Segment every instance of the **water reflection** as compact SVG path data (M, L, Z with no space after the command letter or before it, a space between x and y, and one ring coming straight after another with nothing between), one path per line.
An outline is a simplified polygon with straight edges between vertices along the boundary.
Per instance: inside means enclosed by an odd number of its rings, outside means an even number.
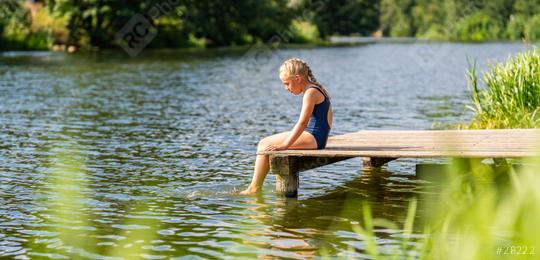
M414 175L403 175L402 183L392 180L392 173L386 170L362 171L357 177L339 186L327 191L322 195L299 200L280 196L273 199L270 205L262 194L248 201L253 206L249 208L251 218L255 220L258 226L268 227L262 230L253 230L248 233L257 240L245 242L248 244L269 249L271 252L262 254L267 256L297 258L313 257L319 255L322 244L330 255L336 255L347 250L351 246L363 248L362 236L353 232L352 223L358 223L362 219L361 204L366 201L374 206L374 215L401 223L410 198L415 194L416 183ZM397 231L381 229L378 233L378 239L389 247L398 245L390 242ZM360 256L352 250L350 256ZM290 254L282 254L286 251Z
M415 177L414 164L428 160L399 159L380 171L362 172L360 159L352 159L302 173L299 199L291 200L277 196L274 191L275 177L268 176L262 197L249 198L232 194L250 182L257 141L262 137L290 129L298 116L301 100L283 91L276 72L281 60L248 60L242 49L193 53L182 51L150 51L135 59L128 59L122 53L110 52L75 55L59 53L4 53L0 55L0 209L0 256L51 257L55 258L85 256L95 259L124 245L128 233L149 230L152 236L139 243L133 242L132 248L144 250L152 258L187 256L213 258L256 256L295 258L308 258L322 254L321 247L331 256L364 257L362 237L352 231L351 225L362 219L360 206L363 201L371 202L374 216L402 224L408 199L421 193L420 184L432 181ZM439 50L447 62L431 62L410 57L427 46L411 44L386 44L339 48L292 49L279 51L276 57L300 56L312 64L317 77L328 89L334 101L335 124L332 135L365 129L430 129L434 121L455 123L468 118L464 106L468 101L464 73L467 55L475 57L482 63L489 59L504 59L507 54L522 50L522 44L480 44L444 44L428 50L435 56ZM67 153L84 152L87 186L82 189L82 222L73 222L72 227L94 244L85 252L60 246L59 235L51 230L49 198L49 180L54 154L60 149ZM399 238L400 230L376 229L378 243L391 248ZM67 140L75 141L78 152L58 145ZM142 209L137 208L136 202L145 202ZM57 207L67 206L58 201Z

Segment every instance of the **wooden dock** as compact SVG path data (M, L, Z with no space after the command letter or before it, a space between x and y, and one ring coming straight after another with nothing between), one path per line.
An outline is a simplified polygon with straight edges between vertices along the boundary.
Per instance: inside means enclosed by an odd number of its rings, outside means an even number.
M497 159L535 157L540 146L540 129L506 129L502 130L440 130L410 131L362 131L329 137L326 149L318 150L292 150L261 152L270 155L271 172L276 174L276 190L288 197L296 197L299 185L299 172L357 157L362 157L364 168L373 168L380 167L390 161L400 158L432 158L449 157L472 158L492 158Z

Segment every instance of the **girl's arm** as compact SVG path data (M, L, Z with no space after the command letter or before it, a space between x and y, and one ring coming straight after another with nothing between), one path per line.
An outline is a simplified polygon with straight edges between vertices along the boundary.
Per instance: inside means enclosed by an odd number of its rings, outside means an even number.
M297 122L287 138L280 146L269 147L266 149L273 150L285 150L289 148L298 138L302 133L307 126L315 105L317 96L316 97L317 91L308 89L305 93L303 97L302 107L301 111L300 116Z

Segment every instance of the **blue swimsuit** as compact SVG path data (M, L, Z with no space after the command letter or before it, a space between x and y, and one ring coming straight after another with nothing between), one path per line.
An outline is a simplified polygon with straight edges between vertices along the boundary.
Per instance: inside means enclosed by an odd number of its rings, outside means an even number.
M313 135L317 143L317 149L321 149L325 148L327 140L330 130L328 119L327 117L330 106L330 102L328 97L319 88L315 86L311 86L310 88L314 88L318 90L325 97L324 101L320 103L315 105L307 126L305 130Z

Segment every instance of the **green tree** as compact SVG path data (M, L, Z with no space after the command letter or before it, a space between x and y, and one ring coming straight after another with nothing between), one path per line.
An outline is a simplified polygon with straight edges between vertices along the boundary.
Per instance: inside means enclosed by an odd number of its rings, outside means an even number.
M354 34L367 35L377 30L379 26L378 20L379 12L379 0L329 0L323 2L322 6L315 6L314 21L323 37L329 36L333 34L346 35Z
M540 14L537 14L529 19L525 27L525 38L528 40L532 41L536 41L540 40Z
M290 26L291 16L286 7L286 0L248 0L242 1L226 0L222 1L204 0L179 0L173 1L143 0L134 2L127 0L48 0L49 7L56 13L69 16L69 23L70 39L73 44L87 45L103 47L114 47L114 35L136 14L143 14L158 30L158 37L151 45L159 47L181 46L192 38L206 39L208 45L213 46L244 44L256 41L267 41L278 32L286 30ZM159 15L153 15L156 11Z
M500 22L491 17L487 14L483 12L474 12L474 13L463 18L457 23L453 30L453 34L451 37L452 40L465 41L478 41L495 40L500 38L502 30L501 31L502 26Z
M433 31L433 33L440 30L440 25L444 23L444 8L439 8L440 4L438 1L428 0L418 0L416 5L411 8L411 13L412 25L415 29L417 36L420 36L430 31Z
M196 0L192 0L187 3L188 10L185 17L190 32L193 32L196 37L207 39L209 45L214 46L233 45L251 43L259 41L267 41L279 33L287 31L290 25L292 15L286 7L287 0L246 0L242 1L228 0L220 1Z
M385 35L389 35L395 37L411 36L415 33L411 24L411 12L414 4L413 0L381 0L380 11L380 23L382 28Z
M536 0L515 0L513 6L513 13L517 14L521 14L529 17L534 15L540 13L540 3Z
M132 16L138 13L145 14L147 8L159 2L156 0L144 0L135 2L127 0L47 0L47 4L53 14L62 15L68 15L69 44L78 45L88 45L100 47L110 47L114 46L114 36Z
M24 2L20 0L2 0L0 3L0 50L24 50L47 49L51 43L51 36L45 31L32 30L32 22L30 12L23 6Z
M511 40L519 40L524 38L525 36L525 28L528 20L526 16L524 15L516 14L518 15L511 15L507 23L506 30L506 37Z

